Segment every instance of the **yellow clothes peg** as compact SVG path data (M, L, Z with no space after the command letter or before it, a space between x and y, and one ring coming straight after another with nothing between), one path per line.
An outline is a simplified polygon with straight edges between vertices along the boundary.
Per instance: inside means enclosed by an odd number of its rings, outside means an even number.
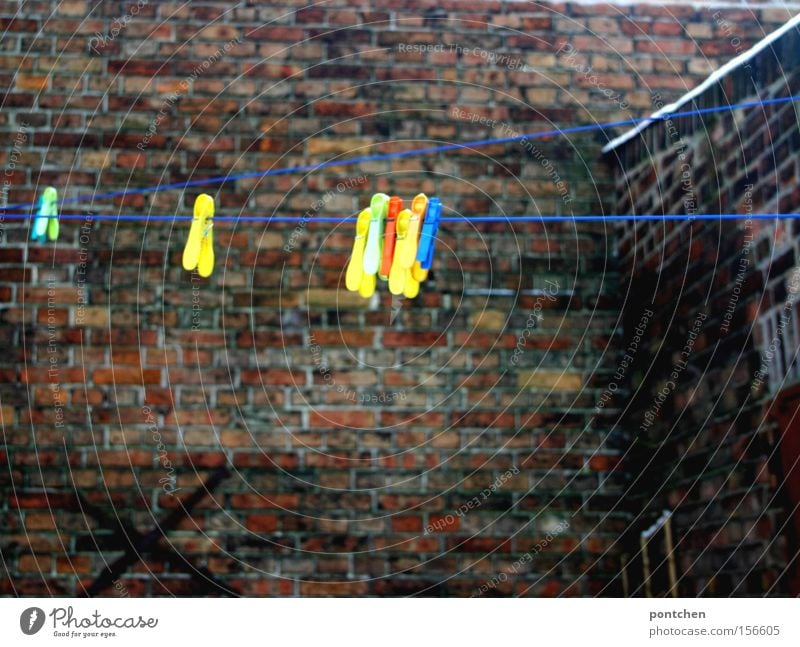
M420 193L412 201L412 211L413 215L410 222L408 236L408 241L403 251L404 255L402 264L407 268L403 289L403 293L406 298L414 298L419 294L420 283L426 279L428 272L421 267L421 263L417 259L421 231L428 207L429 201L425 194ZM409 264L409 257L412 258Z
M201 194L195 199L193 218L188 238L183 252L182 263L184 269L191 272L196 269L199 275L204 278L211 276L214 268L215 259L213 245L213 228L214 202L212 197L207 194Z
M215 257L213 245L213 223L209 217L204 235L201 241L201 247L200 256L197 268L198 273L201 277L206 278L210 277L213 272L215 261Z
M404 287L408 272L408 268L402 265L401 259L409 255L405 251L405 247L409 240L409 235L410 223L413 213L408 209L404 209L397 215L396 228L396 242L394 252L394 256L389 275L389 289L392 294L397 295L403 294ZM413 253L411 257L413 260Z
M406 270L407 274L406 277L403 291L403 295L407 298L415 298L419 294L420 288L420 282L414 278L412 270Z
M413 266L416 257L421 225L427 209L428 199L424 193L420 193L412 200L411 211L411 215L405 242L402 248L400 258L400 263L403 268L410 270Z
M414 279L419 283L424 282L428 275L428 270L422 269L420 261L415 261L413 267L412 265L411 273Z
M354 292L360 291L363 275L363 259L365 250L367 235L369 230L371 217L371 209L367 208L361 211L357 219L356 228L356 234L350 259L346 272L345 281L346 290Z
M364 273L361 278L361 282L358 289L359 294L364 298L369 298L374 294L377 283L377 274L370 274Z

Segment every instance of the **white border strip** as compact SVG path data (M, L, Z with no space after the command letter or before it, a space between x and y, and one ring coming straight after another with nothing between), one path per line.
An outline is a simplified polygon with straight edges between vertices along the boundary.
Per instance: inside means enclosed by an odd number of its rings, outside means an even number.
M607 153L633 138L656 121L661 116L676 112L684 105L705 91L733 70L754 57L786 33L800 24L800 14L798 14L781 27L757 43L753 47L732 59L713 73L702 83L674 102L664 106L634 127L613 140L603 147L602 152Z
M0 609L3 644L18 646L134 647L191 645L195 647L270 645L344 647L407 647L411 645L523 645L536 643L558 646L581 645L612 645L620 647L755 645L774 647L796 647L800 642L797 599L790 598L566 598L457 599L429 597L353 599L167 598L109 598L87 599L42 598L4 599ZM509 575L503 595L516 595L512 583L536 583L536 574ZM33 608L45 618L31 627L30 619ZM461 574L480 583L481 573ZM35 635L24 635L22 627L39 629ZM526 595L543 595L536 585ZM266 583L265 574L248 574ZM529 568L534 572L542 567L535 564Z
M744 0L610 0L606 3L601 0L568 0L568 4L585 6L589 5L606 4L614 6L635 6L640 5L656 7L690 7L695 9L724 8L761 11L766 10L800 8L800 2L782 2L778 0L756 0L751 2ZM558 0L506 0L507 3L532 4L542 6L550 4L556 4Z

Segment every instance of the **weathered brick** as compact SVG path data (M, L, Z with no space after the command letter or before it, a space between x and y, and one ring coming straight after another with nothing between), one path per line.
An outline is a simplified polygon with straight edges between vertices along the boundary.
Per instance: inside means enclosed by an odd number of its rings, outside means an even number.
M277 530L278 526L278 518L276 515L258 514L248 515L246 521L246 526L248 530L255 532L273 532Z
M306 376L304 372L295 370L279 369L251 370L241 370L241 380L243 384L252 384L257 385L261 384L278 385L302 385L306 383Z
M161 371L158 369L146 369L126 367L109 369L96 369L92 374L92 378L96 384L159 384L161 380Z
M392 530L396 532L410 532L417 533L422 531L422 519L418 516L401 516L392 518Z
M524 387L542 389L565 390L575 390L580 389L583 384L583 379L580 374L554 371L532 370L534 371L519 371L518 377L520 386Z
M361 410L325 410L315 409L309 413L309 423L311 427L336 427L359 428L369 428L373 426L375 421L373 412Z

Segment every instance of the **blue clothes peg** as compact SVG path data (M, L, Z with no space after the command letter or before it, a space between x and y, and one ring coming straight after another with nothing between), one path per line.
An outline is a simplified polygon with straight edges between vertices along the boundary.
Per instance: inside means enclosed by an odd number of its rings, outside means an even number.
M423 224L416 260L420 263L420 267L424 270L429 270L432 264L435 240L438 230L442 208L442 204L438 198L434 197L429 200Z

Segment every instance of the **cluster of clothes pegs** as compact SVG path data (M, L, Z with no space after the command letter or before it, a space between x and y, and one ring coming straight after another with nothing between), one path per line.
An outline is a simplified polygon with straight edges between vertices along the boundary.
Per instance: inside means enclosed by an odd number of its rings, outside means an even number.
M57 190L53 187L47 187L42 193L39 200L38 212L34 219L33 226L31 230L31 239L37 242L53 241L57 240L59 233L59 225L57 204L58 200Z
M361 211L356 221L356 234L345 277L345 287L367 299L374 294L378 278L388 283L389 290L392 294L413 298L418 295L421 283L427 278L433 259L434 244L440 220L442 205L438 198L429 198L422 192L413 198L410 209L403 209L403 199L379 193L373 196L369 207Z

